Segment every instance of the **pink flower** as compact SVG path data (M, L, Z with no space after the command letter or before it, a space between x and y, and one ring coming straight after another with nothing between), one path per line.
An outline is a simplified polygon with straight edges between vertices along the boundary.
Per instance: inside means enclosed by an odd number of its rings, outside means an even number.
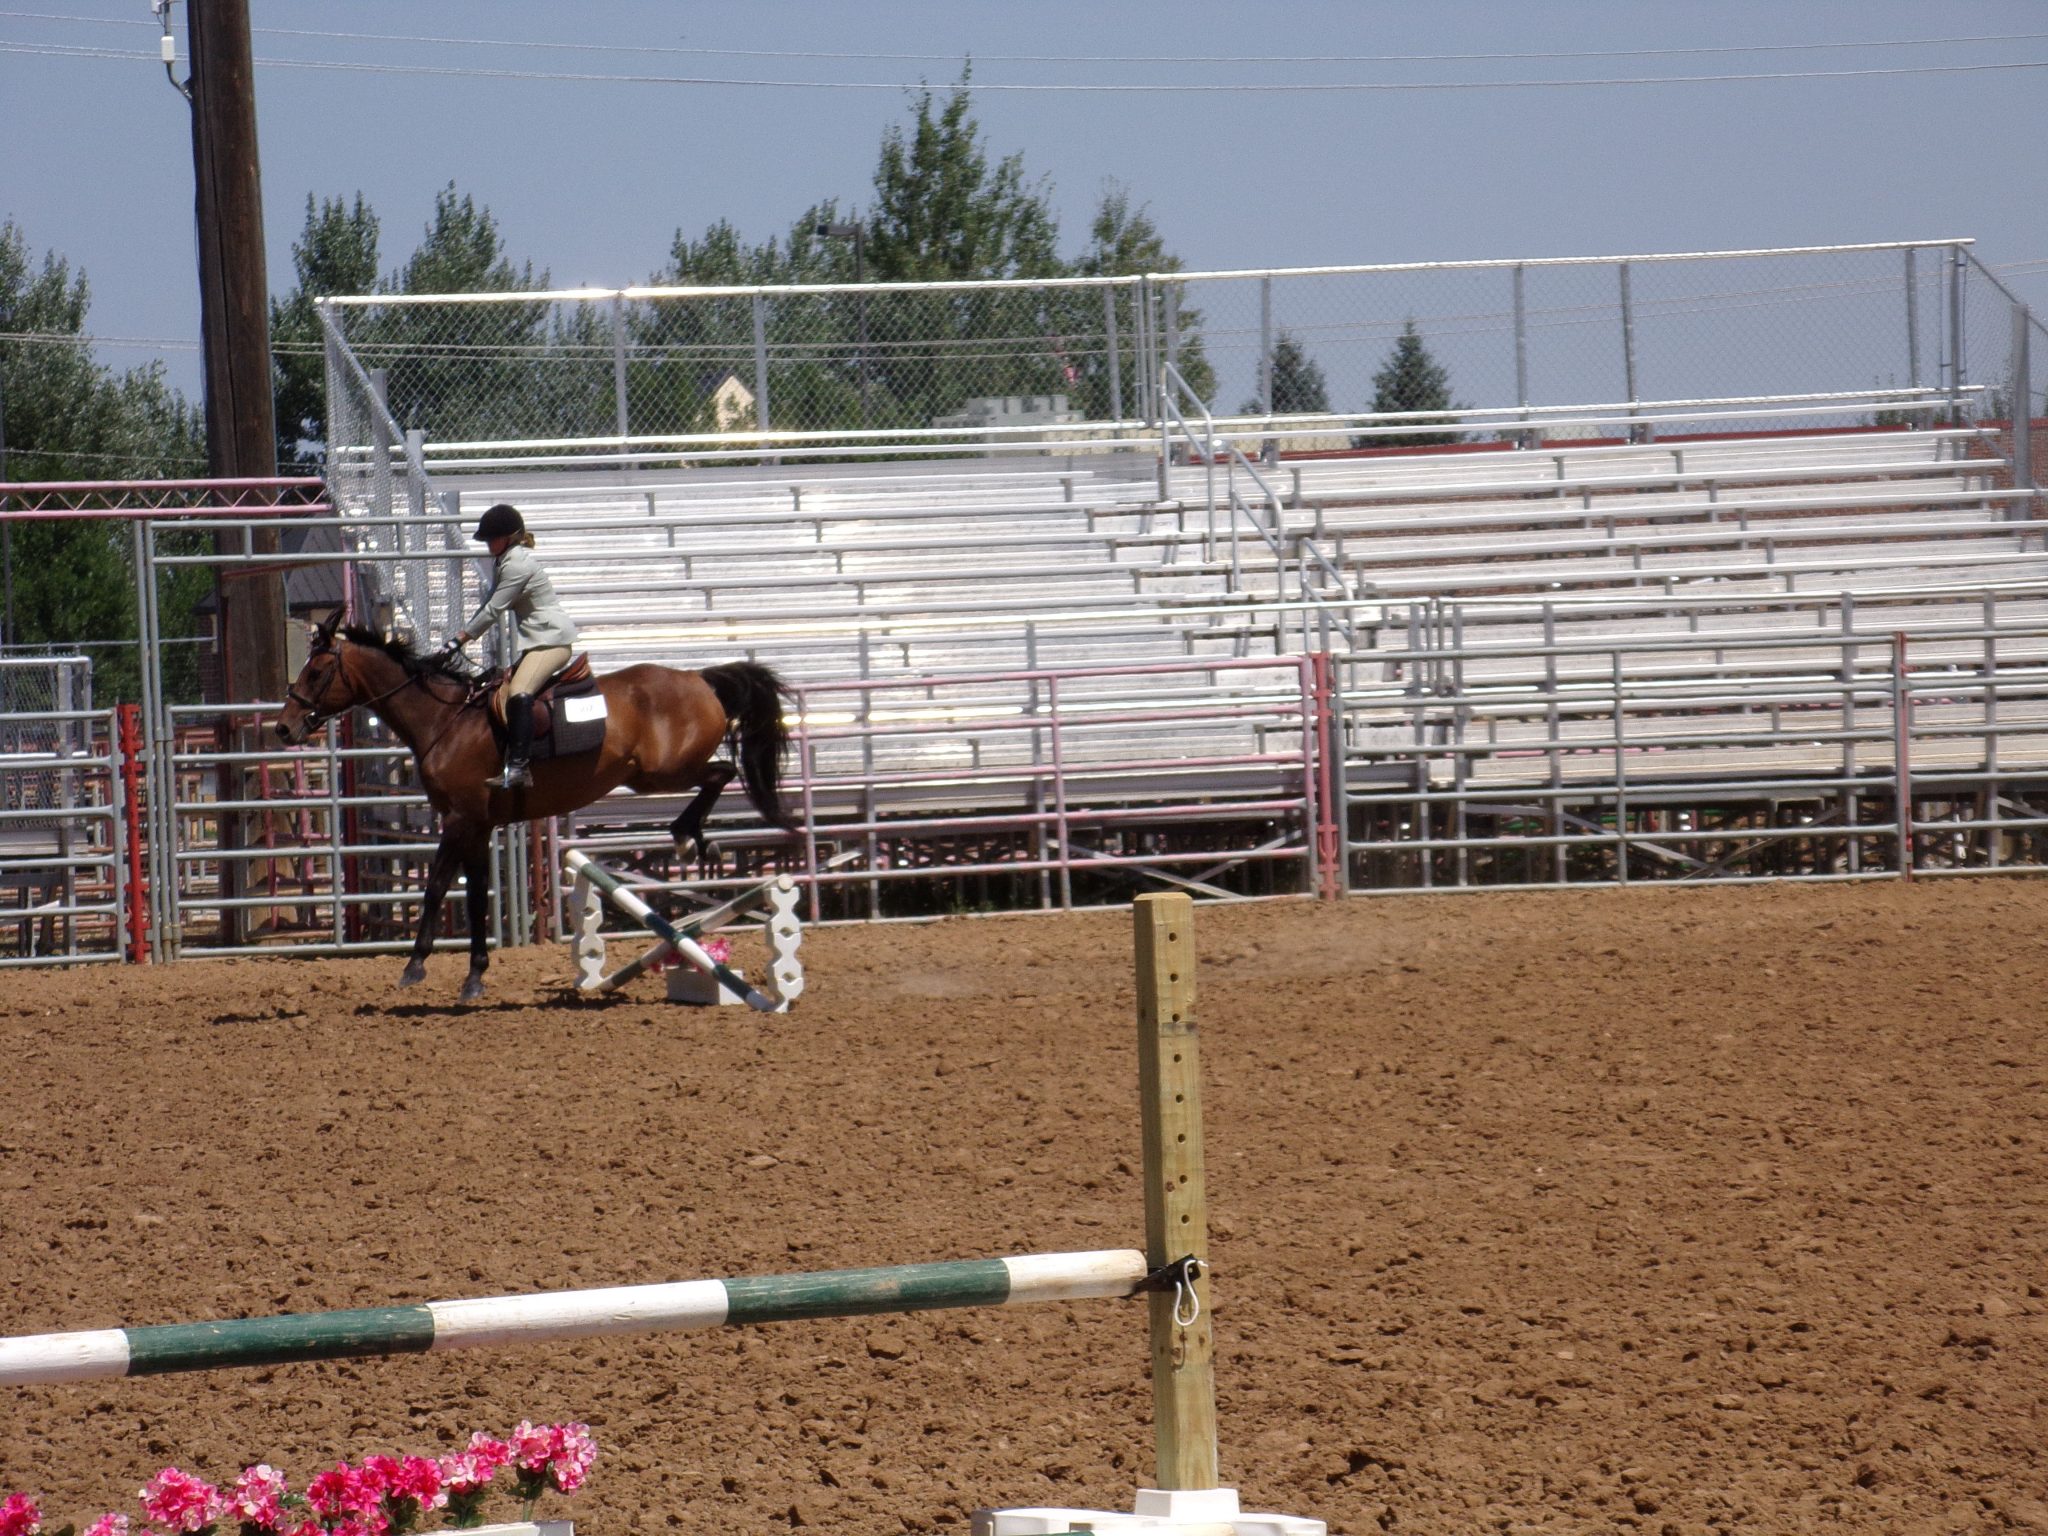
M84 1536L130 1536L131 1524L130 1517L122 1513L109 1512L86 1528Z
M319 1520L310 1518L301 1522L284 1535L286 1536L325 1536L325 1528Z
M351 1468L346 1462L339 1462L331 1469L314 1477L307 1487L307 1498L316 1515L331 1525L347 1516L382 1519L380 1509L383 1487L377 1471ZM397 1462L391 1458L370 1458L377 1462L390 1461L395 1469Z
M522 1419L509 1436L514 1461L522 1472L542 1473L547 1467L555 1451L555 1435L550 1426L537 1427Z
M386 1484L386 1494L389 1498L410 1500L422 1511L444 1507L447 1501L441 1470L435 1460L407 1455L400 1464L397 1471Z
M226 1502L227 1511L240 1524L271 1532L283 1532L288 1518L282 1502L288 1491L285 1475L265 1463L245 1468L231 1489ZM125 1533L108 1533L108 1536L127 1536Z
M383 1536L389 1528L389 1523L382 1514L373 1512L354 1515L336 1522L329 1529L328 1536Z
M730 942L723 938L714 936L701 939L700 946L708 957L716 963L724 964L729 962L731 954Z
M145 1513L149 1519L173 1532L198 1532L218 1522L225 1510L221 1495L215 1487L174 1467L165 1467L138 1495Z
M559 1493L572 1493L582 1486L597 1455L597 1446L586 1425L580 1423L553 1426L552 1437L553 1447L548 1469L550 1481Z
M42 1516L38 1505L28 1494L15 1493L0 1502L0 1536L34 1536L40 1528Z
M362 1494L373 1499L380 1498L391 1487L401 1468L398 1458L386 1455L370 1455L363 1458L355 1475L356 1486Z
M465 1450L441 1457L438 1464L447 1491L454 1494L473 1493L485 1487L497 1472L509 1463L512 1457L512 1448L508 1443L479 1431L473 1434Z
M314 1512L323 1519L337 1518L349 1507L352 1485L351 1468L344 1462L336 1464L332 1469L314 1475L307 1487L307 1499Z

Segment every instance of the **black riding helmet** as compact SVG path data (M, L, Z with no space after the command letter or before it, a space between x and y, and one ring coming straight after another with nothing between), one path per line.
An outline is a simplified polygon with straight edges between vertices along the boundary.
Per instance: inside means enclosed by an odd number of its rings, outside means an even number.
M489 508L481 517L472 536L474 541L487 543L496 538L519 535L525 531L523 518L516 508L508 503L499 503Z

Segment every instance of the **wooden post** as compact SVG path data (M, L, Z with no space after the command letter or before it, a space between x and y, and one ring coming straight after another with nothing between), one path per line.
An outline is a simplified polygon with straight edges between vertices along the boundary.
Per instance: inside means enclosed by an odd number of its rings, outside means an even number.
M1195 1318L1183 1326L1190 1306L1179 1290L1152 1293L1149 1300L1158 1489L1201 1490L1219 1487L1209 1283L1206 1276L1207 1238L1198 1033L1195 1016L1193 905L1187 894L1149 894L1134 901L1136 974L1148 1264L1154 1269L1190 1256L1204 1261L1204 1274L1194 1283Z
M204 356L204 403L210 476L229 478L272 478L277 472L264 239L248 0L188 0L196 217ZM272 565L216 567L225 702L279 701L289 680L284 658L286 610L283 574ZM275 554L281 545L277 528L250 531L248 548L256 554ZM214 535L219 553L243 552L243 531L224 529Z

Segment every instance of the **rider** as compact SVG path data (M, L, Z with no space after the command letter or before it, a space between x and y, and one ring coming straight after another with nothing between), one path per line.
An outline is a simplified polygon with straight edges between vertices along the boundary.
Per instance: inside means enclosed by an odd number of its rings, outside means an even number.
M516 617L520 654L498 689L508 733L504 768L490 783L507 789L531 784L530 761L535 697L569 660L578 630L556 597L550 579L532 552L534 541L516 507L501 502L484 512L473 534L474 541L486 543L495 561L493 586L476 614L448 643L443 654L452 654L464 644L487 633L500 616L508 611Z

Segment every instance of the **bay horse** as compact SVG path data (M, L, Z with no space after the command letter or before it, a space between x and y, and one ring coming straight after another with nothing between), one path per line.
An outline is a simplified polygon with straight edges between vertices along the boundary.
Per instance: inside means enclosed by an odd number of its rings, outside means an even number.
M693 672L640 663L597 679L608 712L604 741L598 750L533 762L531 786L508 790L484 782L499 768L500 751L476 677L417 652L407 641L341 622L339 609L313 629L309 654L273 726L281 741L295 746L328 721L355 707L371 708L412 751L428 801L442 818L442 833L429 874L417 938L399 984L410 988L423 980L442 905L459 867L465 873L470 945L470 968L459 995L464 1002L481 998L488 962L489 839L493 827L572 812L623 786L641 794L697 793L669 828L680 856L691 842L701 860L714 857L702 825L721 792L736 775L761 816L784 830L795 830L780 801L779 782L789 742L782 712L787 688L771 667L751 662L724 663ZM730 740L737 763L713 757Z

